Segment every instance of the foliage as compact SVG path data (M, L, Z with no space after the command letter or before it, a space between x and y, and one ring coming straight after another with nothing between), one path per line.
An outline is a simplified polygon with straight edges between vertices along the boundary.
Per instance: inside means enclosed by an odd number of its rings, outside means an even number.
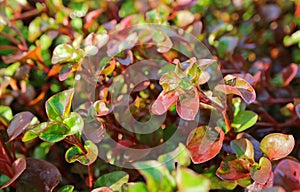
M300 137L300 93L299 89L300 5L299 1L208 0L130 1L36 0L0 0L0 187L0 191L104 191L153 192L229 190L270 191L299 191L300 187ZM180 53L203 48L189 45L183 41L178 45L162 30L157 30L155 23L175 30L183 36L187 34L203 42L214 57L200 58ZM147 135L125 129L125 125L135 127L128 119L128 114L133 115L135 122L147 122L151 117L166 117L158 129ZM145 68L143 73L134 72L126 76L125 71L139 62L152 60L162 60L167 64L162 67L149 62L153 69ZM167 142L173 136L179 140L176 146L166 145L169 151L151 160L145 159L155 154L150 149ZM122 103L115 103L121 96L128 95L128 109L121 111L121 117L114 114ZM153 27L128 34L125 29L151 22ZM95 94L76 81L86 72L84 81L95 87ZM92 102L78 103L75 97L93 97ZM159 79L145 79L146 74L159 73ZM129 78L144 79L132 88ZM186 133L187 137L182 140L175 133L178 129L181 134ZM219 70L223 78L218 80L213 70ZM113 148L108 143L108 137L115 141ZM100 60L93 59L102 54L108 55ZM134 149L143 149L143 153L137 153ZM126 167L130 162L133 166L130 170ZM125 119L123 125L117 118ZM103 153L108 159L99 158ZM124 34L113 36L123 30ZM113 166L117 162L124 166ZM96 70L89 65L97 65ZM216 88L210 89L213 83Z

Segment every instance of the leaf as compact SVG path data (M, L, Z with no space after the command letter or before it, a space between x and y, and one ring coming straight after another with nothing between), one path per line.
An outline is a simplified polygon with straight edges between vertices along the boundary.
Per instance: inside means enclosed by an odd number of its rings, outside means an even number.
M272 170L272 165L269 159L263 157L259 160L259 164L258 165L254 164L250 169L251 177L254 181L261 184L265 184L268 180Z
M68 133L68 128L66 126L59 124L49 124L45 130L39 134L39 138L45 141L53 143L63 140L67 135Z
M94 185L95 188L106 186L110 188L114 191L119 191L122 185L128 182L129 178L129 176L126 172L122 171L117 171L109 173L108 173L102 176L97 179Z
M158 191L171 192L173 191L175 187L175 183L174 179L170 174L168 170L159 162L158 161L150 160L152 161L139 162L135 162L133 165L143 176L145 178L149 192L156 192Z
M23 158L19 158L15 160L12 165L13 176L9 182L4 185L0 187L0 189L3 189L9 186L13 183L14 183L17 178L23 173L26 168L26 160Z
M250 166L249 168L249 163L247 160L243 159L235 159L237 158L233 155L229 155L225 157L225 158L221 163L220 167L217 170L216 175L222 179L225 180L230 181L234 181L249 177L249 172Z
M173 71L172 71L165 73L160 79L159 83L163 88L164 92L167 93L174 90L178 87L179 87L179 82L180 84L181 78Z
M113 109L111 105L107 101L100 100L96 101L93 105L95 110L97 114L97 116L104 116L112 112Z
M274 171L274 185L279 185L285 188L287 192L288 191L299 190L300 188L300 163L289 159L285 159L281 161L280 161L278 165L276 167Z
M86 138L86 139L90 140L94 143L98 143L101 142L104 137L106 132L105 131L105 126L103 122L96 120L94 120L90 122L85 122L84 126L83 133Z
M161 115L166 112L167 112L168 109L176 102L178 98L178 94L175 92L171 92L164 94L164 92L162 91L151 107L151 110L153 114L157 115Z
M158 157L158 161L165 164L165 165L171 173L175 168L175 163L177 163L177 166L181 166L185 167L189 166L191 162L190 157L190 153L185 146L181 143L179 143L178 147L173 151L170 152L166 154L161 155Z
M32 158L26 158L26 166L27 164L25 171L20 175L16 181L16 191L29 192L51 191L57 186L61 179L61 175L58 169L52 164L46 161Z
M225 86L226 94L234 94L238 95L248 104L249 104L255 101L256 97L256 95L255 91L251 85L250 84L250 83L245 80L244 79L237 76L231 75L227 75L224 77L225 85L218 85L215 88L216 90L223 91Z
M187 139L186 145L191 154L191 158L194 163L202 163L207 161L215 157L219 152L221 150L224 138L224 133L222 129L218 127L217 128L213 129L207 126L201 126L191 131Z
M203 192L211 190L210 189L210 180L204 176L196 173L190 169L181 167L177 169L176 174L176 179L178 191L191 192L199 191Z
M52 61L51 59L52 64L72 63L75 63L79 61L82 56L83 58L84 54L83 50L79 49L75 49L75 48L68 44L61 44L57 46L56 46L53 52Z
M65 154L65 158L68 163L72 163L76 161L77 161L84 165L89 165L93 163L97 158L98 153L98 149L96 145L92 142L88 140L84 142L84 147L86 151L86 153L83 152L78 146L74 146L68 149Z
M290 83L294 78L297 74L298 69L298 65L293 63L283 69L280 74L283 86L288 86Z
M57 191L60 192L73 192L74 188L74 186L72 185L67 185L62 187Z
M295 107L296 115L297 113L298 118L300 118L300 104L297 104Z
M258 119L258 115L255 113L251 111L240 111L234 118L232 124L233 129L234 127L235 132L241 132L249 128L254 125L257 121Z
M63 120L64 126L65 124L68 128L68 132L67 135L71 135L79 133L81 133L82 130L84 126L84 122L82 118L79 114L75 112L71 112L69 116Z
M9 108L11 107L0 105L0 121L6 126L8 125L9 121L13 118L13 114L11 109Z
M24 132L24 131L30 124L34 116L32 113L28 112L21 112L17 114L16 114L13 119L10 123L7 129L7 132L10 139L8 140L10 141L14 140L17 137Z
M287 192L284 190L285 189L279 186L275 186L270 188L268 188L260 191L263 192Z
M259 160L263 155L263 154L260 148L260 143L249 134L244 132L240 133L236 136L237 139L244 138L248 139L251 142L254 149L254 157L255 161L259 161Z
M62 81L66 80L72 73L72 65L68 63L69 64L65 64L62 68L59 73L59 80Z
M63 119L69 116L71 106L71 102L74 94L74 89L68 89L70 90L66 90L54 95L47 100L45 105L46 107L46 112L50 120L56 122L62 122Z
M295 145L295 141L293 136L280 133L273 133L268 135L263 138L260 144L260 147L263 153L267 155L270 160L277 160L285 157L291 153Z
M174 21L177 26L180 27L184 27L190 24L194 21L194 16L190 11L186 10L181 10L183 11L178 11Z
M90 192L115 192L113 190L108 187L102 187L94 189Z
M186 94L181 94L178 98L176 106L176 110L181 118L185 120L194 120L199 110L199 98L198 93L196 88L195 87L193 91L186 92Z
M148 192L146 185L144 182L136 182L134 183L128 183L123 185L122 187L122 191L131 192Z
M245 158L251 160L253 163L254 161L254 149L252 144L248 139L242 138L241 139L237 139L230 142L230 145L235 154L237 154L238 158Z

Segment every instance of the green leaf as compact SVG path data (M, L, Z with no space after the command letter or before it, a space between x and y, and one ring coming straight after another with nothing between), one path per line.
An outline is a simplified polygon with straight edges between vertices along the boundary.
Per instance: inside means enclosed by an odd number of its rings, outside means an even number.
M240 139L234 140L230 142L230 145L233 151L237 154L238 158L246 158L254 162L254 149L252 144L248 139L242 138Z
M272 165L269 159L262 157L261 159L260 157L259 164L257 165L255 165L250 168L251 176L253 180L261 184L265 184L268 180L270 176L270 174L272 170Z
M159 191L170 192L174 191L175 186L175 182L173 177L170 174L166 167L164 167L161 163L157 161L151 160L152 161L138 162L134 163L133 165L144 177L146 181L149 192L155 192Z
M13 114L11 109L9 108L11 107L6 106L2 106L1 104L0 109L0 120L3 124L7 126L9 122L13 117Z
M95 188L106 186L110 188L115 191L119 191L123 184L127 183L129 179L129 175L126 172L122 171L115 171L117 172L112 172L104 175L98 178L95 183L94 185L94 189Z
M194 21L194 16L190 11L186 10L181 10L183 11L178 11L177 13L174 21L177 26L180 27L184 27L190 24Z
M68 44L61 44L56 47L55 48L53 52L52 61L51 59L52 64L72 63L75 63L79 61L84 55L84 51L80 49L76 49L70 45Z
M88 140L84 142L84 147L86 151L86 153L83 152L78 146L74 146L68 149L65 154L65 158L67 162L72 163L76 161L77 161L84 165L88 165L93 163L97 158L98 153L98 149L96 145L92 142Z
M46 142L42 142L41 144L36 147L35 147L33 155L34 158L41 159L46 159L46 155L47 155L49 151L51 146L52 146L52 143Z
M210 189L210 180L204 176L202 175L200 175L191 170L187 168L181 168L183 167L179 168L178 168L176 172L176 179L178 191L191 192L199 191L203 192L211 190Z
M62 122L63 119L69 116L71 105L72 100L74 93L74 89L69 89L54 95L47 100L45 106L46 104L46 112L50 120L56 122Z
M251 111L240 111L234 118L233 122L232 123L232 127L234 128L235 132L241 132L249 128L254 125L257 121L258 119L258 115L255 113Z
M40 132L41 133L49 127L49 125L54 125L54 123L46 122L42 122L44 123L41 123L28 130L24 135L22 139L23 142L26 142L31 140L39 136Z
M158 161L165 164L165 165L171 173L175 168L175 163L177 163L179 167L180 166L186 167L189 166L191 162L190 157L190 153L186 147L181 143L179 143L178 147L173 151L170 152L166 154L161 155L158 157Z
M146 184L143 182L137 182L135 183L127 183L122 186L122 190L120 191L125 192L148 192Z
M68 132L68 128L66 126L59 124L49 124L47 129L46 129L41 133L39 134L39 138L45 141L53 143L63 140L66 136Z
M265 154L266 154L269 159L272 160L276 160L281 159L285 157L291 153L295 145L295 140L293 136L294 135L288 135L280 133L273 133L268 135L263 138L260 144L261 151Z
M62 187L57 191L60 192L73 192L74 188L74 186L72 185L67 185Z
M69 130L67 134L68 135L72 135L78 133L80 133L82 131L84 124L84 122L82 118L79 114L75 112L71 112L69 116L70 117L65 118L63 121L63 122L67 127Z

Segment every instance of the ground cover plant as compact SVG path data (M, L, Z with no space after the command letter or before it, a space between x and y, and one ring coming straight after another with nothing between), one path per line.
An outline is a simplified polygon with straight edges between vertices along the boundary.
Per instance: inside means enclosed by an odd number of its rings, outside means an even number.
M226 191L300 191L300 73L298 68L300 60L300 2L277 0L267 1L255 0L175 0L143 1L27 0L1 0L0 6L0 191L56 191L65 192L80 191L179 192Z

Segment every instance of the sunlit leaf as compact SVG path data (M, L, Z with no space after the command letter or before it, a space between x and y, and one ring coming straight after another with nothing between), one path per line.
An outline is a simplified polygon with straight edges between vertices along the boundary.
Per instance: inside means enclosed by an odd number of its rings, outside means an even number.
M191 131L191 132L188 137L186 144L188 150L190 151L192 160L195 163L202 163L207 161L215 157L219 152L221 150L224 138L224 133L222 129L218 127L214 129L213 129L207 126L201 126Z
M8 125L9 121L13 118L13 114L11 109L10 108L10 107L2 105L0 107L0 120L4 125Z
M114 172L108 173L102 176L97 179L94 185L95 188L106 186L110 188L115 191L119 191L122 185L128 182L129 178L129 175L125 172L121 171L118 171Z
M55 121L61 122L66 116L67 118L70 112L71 104L74 92L74 89L70 89L65 91L64 91L54 95L47 100L45 106L46 104L46 111L49 118L51 120L57 122Z
M185 120L194 120L199 110L199 98L198 93L196 88L195 87L193 91L186 92L186 94L181 94L178 98L176 106L176 110L181 118Z
M72 135L77 133L81 133L82 130L84 126L84 122L82 118L79 114L75 112L71 112L69 116L63 120L64 125L66 125L67 126L69 130L68 131L68 135Z
M128 192L148 192L146 185L144 182L135 182L133 183L129 183L125 184L122 186L122 190Z
M164 167L161 163L152 160L152 161L141 162L137 162L132 165L142 174L146 181L149 192L154 192L158 191L171 192L174 190L175 186L175 181L174 179L169 172L166 167Z
M179 191L190 192L200 191L202 192L209 191L210 189L210 180L204 176L198 174L191 170L187 168L178 168L176 171L176 177L177 187Z
M39 134L39 138L45 141L53 143L63 140L67 135L69 129L64 125L60 124L49 124L45 130Z
M255 124L258 119L258 115L255 113L251 111L240 111L240 112L236 114L232 123L232 127L234 128L235 132L241 132L249 128Z
M225 157L220 166L217 170L216 175L222 179L225 180L230 181L234 181L246 178L250 175L249 168L250 170L250 165L248 161L244 159L238 159L234 156L233 155L229 155Z
M269 178L269 176L272 170L272 165L269 159L262 157L259 161L259 163L252 166L251 166L250 170L252 179L257 182L261 184L265 184Z
M263 138L260 144L260 147L263 153L267 155L267 157L271 160L277 160L285 157L291 153L295 145L295 141L293 136L280 133L273 133L268 135Z
M68 149L65 154L65 158L67 162L72 163L76 161L77 161L84 165L88 165L94 162L97 158L98 153L98 149L96 145L92 142L88 140L84 142L84 148L86 151L86 153L83 152L78 146L74 146Z
M67 185L62 187L57 191L60 192L73 192L74 188L75 187L71 185Z
M170 92L166 94L162 91L151 107L151 110L153 114L157 115L161 115L167 111L177 100L178 98L178 94L175 92Z

